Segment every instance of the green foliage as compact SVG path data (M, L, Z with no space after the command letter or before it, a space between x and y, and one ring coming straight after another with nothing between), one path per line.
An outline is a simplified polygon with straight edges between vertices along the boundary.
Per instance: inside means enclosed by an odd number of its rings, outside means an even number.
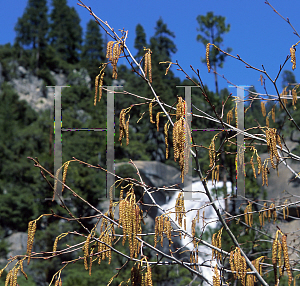
M49 29L49 25L47 15L47 0L29 0L24 13L22 17L17 19L18 21L15 27L16 35L15 42L17 46L23 45L25 47L29 46L32 50L33 62L32 68L41 68L45 60L46 56L47 42L46 35Z
M197 35L197 41L201 42L205 47L209 43L214 44L220 47L223 41L223 34L230 32L230 24L225 24L226 18L221 16L215 16L212 12L208 12L205 16L201 15L197 16L197 20L199 24L199 28L196 29L202 33ZM210 52L210 61L212 65L216 65L221 68L223 67L223 63L225 59L226 55L215 49ZM232 49L228 47L225 51L229 53ZM201 62L206 63L206 59L204 57Z
M230 32L230 24L225 24L226 18L221 16L216 16L211 12L207 12L206 16L202 15L197 16L197 20L199 24L199 28L196 30L202 32L197 35L197 41L201 42L205 47L209 43L214 44L220 48L228 53L229 53L233 50L231 48L223 49L221 45L223 41L223 34ZM226 55L222 53L218 50L214 48L212 48L209 54L209 59L211 66L213 66L214 70L217 71L217 66L221 68L223 67L223 63L225 60ZM215 80L216 92L218 95L218 89L217 76L215 73ZM201 61L206 64L206 59L201 57Z
M135 32L136 32L136 36L134 44L134 48L138 50L136 57L138 60L141 59L144 54L144 47L147 47L146 36L144 29L141 24L137 24Z
M82 47L81 62L83 66L88 70L89 74L92 79L92 85L94 85L94 81L95 77L99 74L99 69L100 63L105 62L105 53L103 40L100 32L99 25L95 21L91 20L87 23L87 26L84 43Z
M51 11L50 18L51 19L49 36L48 38L52 47L54 47L55 51L59 54L60 58L67 62L67 63L74 64L79 62L79 52L81 47L82 37L82 29L80 25L80 20L79 16L74 8L70 8L67 4L67 0L53 0L52 2L53 10Z
M161 59L162 61L166 61L171 60L171 54L175 54L177 51L176 45L174 43L170 38L175 38L175 34L168 29L166 24L163 21L161 17L156 23L155 32L154 36L150 38L151 48L154 54L155 55Z

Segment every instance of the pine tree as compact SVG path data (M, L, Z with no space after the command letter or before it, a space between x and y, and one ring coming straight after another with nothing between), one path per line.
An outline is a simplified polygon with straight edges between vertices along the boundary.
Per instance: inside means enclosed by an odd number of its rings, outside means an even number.
M45 62L47 45L47 40L46 38L49 27L47 16L47 0L29 0L24 13L22 17L18 18L18 21L15 27L16 34L15 45L22 48L28 47L32 49L34 58L31 67L35 67L36 71L43 66L41 65Z
M144 29L141 24L137 24L135 32L136 32L136 36L134 44L134 48L138 50L138 52L136 56L137 58L141 58L144 54L144 52L143 48L147 46L146 38L146 34L144 30Z
M207 12L206 16L200 15L196 17L200 27L196 29L201 32L204 36L200 34L197 35L197 41L202 42L205 46L209 43L214 44L219 48L223 41L222 35L230 31L230 24L225 25L226 18L221 16L214 16L213 12ZM209 60L215 71L217 71L217 66L221 68L223 67L223 63L225 60L226 55L225 55L213 47L209 54ZM215 81L216 93L219 94L218 87L217 74L215 74ZM225 51L229 53L232 49L228 47ZM202 63L206 63L206 59L201 58Z
M50 27L49 38L51 45L64 61L71 64L79 63L79 52L81 47L82 39L82 29L80 25L80 20L79 16L73 7L71 8L68 6L66 0L52 0L53 9L50 15L51 21Z
M82 48L82 62L83 66L87 69L92 79L94 79L99 73L99 67L101 63L105 61L105 56L104 52L103 41L98 24L94 20L90 20L87 25L85 37L84 44Z
M171 55L173 52L173 54L177 52L177 50L176 46L170 37L175 39L175 34L168 29L166 24L163 21L161 17L157 22L156 24L155 31L156 31L154 36L150 38L151 47L160 60L165 61L170 61L171 59Z

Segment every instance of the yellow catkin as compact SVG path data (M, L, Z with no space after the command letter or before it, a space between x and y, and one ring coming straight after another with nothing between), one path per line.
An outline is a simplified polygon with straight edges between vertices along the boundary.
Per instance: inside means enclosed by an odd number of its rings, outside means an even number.
M235 250L232 251L231 250L229 259L231 270L234 276L234 279L240 279L243 286L244 285L245 285L246 272L247 272L246 266L246 262L245 258L241 255L240 248L236 247Z
M219 233L214 233L212 237L212 245L220 249L222 248L222 244L221 239L223 227L217 232ZM217 260L221 261L222 257L221 253L216 250L212 249L212 259L216 258Z
M284 233L282 236L282 246L284 259L284 263L288 276L288 284L290 285L292 281L293 277L292 278L292 273L290 267L288 252L287 243L287 237Z
M149 105L149 111L150 123L155 124L154 120L153 122L153 118L152 111L153 111L152 108L153 102L150 102Z
M113 73L112 78L117 79L117 64L120 54L120 48L119 43L117 43L113 46L112 59Z
M31 256L32 249L33 245L34 237L36 230L36 220L32 221L30 221L28 225L28 234L27 247L28 263L29 264Z
M107 47L106 58L108 58L111 62L113 54L112 48L113 50L114 41L110 41L107 43Z
M84 262L85 270L88 270L88 266L87 261L89 254L89 244L91 236L91 233L88 235L83 248L84 252Z
M209 158L210 162L209 167L210 168L212 167L215 161L215 142L214 140L215 136L211 141L209 148Z
M213 279L213 286L218 286L222 285L220 283L220 277L219 272L217 266L218 265L215 265Z
M103 83L105 72L103 71L100 76L99 87L100 88L99 91L99 96L98 101L99 103L102 97L102 91Z
M252 205L249 201L249 203L246 207L244 211L245 221L245 223L251 227L252 227L253 221L252 206Z
M144 69L145 77L147 76L147 72L148 74L149 82L152 83L152 68L151 57L151 53L152 53L150 49L148 49L144 48L144 49L146 52L145 56L144 57Z
M104 71L106 67L107 64L103 64L98 68L103 68L99 71L101 72L95 77L95 93L94 102L94 106L96 106L98 91L99 89L99 97L98 101L100 102L102 95L102 89L104 76L105 72ZM99 88L100 86L100 90Z
M211 69L210 65L209 56L209 49L211 44L209 42L206 46L206 60L208 71L210 74L210 69Z
M253 172L254 178L256 178L256 174L255 167L253 161L253 154L250 160L250 162Z
M59 238L58 236L57 236L54 243L53 248L53 253L54 255L57 249L57 246Z
M96 76L95 81L95 93L94 102L94 106L96 106L97 97L98 93L98 89L99 83L100 74Z
M150 83L152 83L152 69L151 56L151 52L149 49L148 63L148 67L149 79Z
M128 119L126 123L125 134L126 132L126 144L128 147L129 143L129 118L131 117L128 117Z
M66 178L68 167L70 163L70 161L69 161L64 164L63 179L63 184L65 184L66 180ZM62 193L64 189L64 185L62 185Z
M279 231L277 231L275 237L275 238L272 245L272 262L274 271L275 281L277 281L277 255L278 247L278 243L280 244L278 240L278 237Z
M148 68L148 54L147 52L144 56L144 70L145 78L147 76Z
M159 133L159 117L162 112L157 112L156 117L156 122L157 130Z
M261 111L263 116L266 117L266 113L265 102L261 101Z
M265 169L265 181L267 187L268 185L268 176L269 170L267 166Z
M266 126L269 127L269 117L266 117Z
M234 251L231 251L230 254L229 261L231 269L233 275L235 280L236 280L237 275L236 274L234 259Z
M291 59L291 63L293 64L292 69L294 70L296 68L296 64L295 49L293 45L290 49Z
M128 146L129 142L129 123L130 115L128 115L127 123L126 120L126 114L130 111L131 107L130 107L126 109L122 109L119 116L119 140L121 147L122 145L122 140L126 135L126 143Z
M25 258L21 260L20 261L20 269L22 273L26 279L27 280L28 280L28 276L27 275L24 271L23 267L23 263ZM1 271L0 273L1 274ZM0 276L1 278L1 275Z
M175 220L177 220L181 228L182 226L182 222L183 216L186 216L185 211L184 203L183 194L184 193L180 192L177 199L176 198L175 210L176 216Z
M174 157L174 161L179 160L179 165L181 170L181 174L182 182L184 182L184 177L186 173L187 175L188 169L188 160L190 153L191 131L186 120L185 116L186 106L186 102L180 97L178 97L178 102L176 108L176 121L173 127L173 143Z
M233 120L233 115L232 108L227 114L227 123L230 124L231 124L231 120Z
M258 175L261 173L262 169L261 157L259 156L257 156L258 170Z
M93 257L93 250L95 249L92 249L90 255L89 271L89 276L91 276L92 267Z
M296 90L298 86L295 86L292 90L292 98L293 96L292 105L294 106L297 102L297 91Z
M154 243L154 247L156 247L157 241L157 237L159 234L159 219L157 216L155 219L155 228Z
M168 121L166 124L165 122L164 129L165 142L166 148L166 159L168 159L169 150L168 147L168 131L170 124Z

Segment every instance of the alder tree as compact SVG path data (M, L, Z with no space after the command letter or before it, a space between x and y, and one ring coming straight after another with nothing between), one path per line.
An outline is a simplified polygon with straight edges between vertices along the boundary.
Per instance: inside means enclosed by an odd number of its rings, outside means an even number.
M123 29L118 32L94 13L92 9L79 0L81 6L85 8L111 39L107 44L106 61L100 65L100 74L95 78L95 90L94 105L101 104L102 91L109 91L103 84L106 69L111 65L113 78L118 79L118 62L121 57L125 58L131 66L133 72L142 78L153 94L153 98L147 98L140 94L133 94L125 90L120 92L140 99L143 106L147 106L147 111L141 115L140 121L150 120L165 137L166 159L174 159L179 164L182 184L190 169L188 158L193 158L198 179L202 182L208 202L197 209L189 210L185 208L184 192L178 185L167 186L163 189L154 188L145 184L134 162L128 158L136 170L139 180L115 176L115 184L111 186L108 211L104 213L86 201L66 184L67 171L70 164L80 163L107 172L101 165L95 166L75 158L64 163L54 175L39 164L37 159L31 158L57 196L58 173L63 172L61 183L64 191L71 192L76 199L81 200L97 213L94 217L97 221L92 229L85 228L84 221L92 218L77 218L60 198L60 203L68 215L64 218L54 213L42 215L28 224L27 254L10 259L0 273L10 264L15 264L7 275L5 285L16 285L19 271L26 277L23 265L24 261L29 264L32 259L48 259L70 252L79 252L78 258L66 262L53 277L51 284L63 285L62 272L70 263L82 263L84 268L90 275L102 268L101 263L111 263L112 254L125 257L131 268L131 277L118 285L152 285L152 268L164 265L185 267L195 277L200 278L202 284L215 285L278 285L285 280L290 285L300 277L298 266L299 261L290 259L292 249L287 243L287 235L279 228L274 234L266 233L263 226L268 223L277 223L278 216L289 217L289 208L299 205L298 200L292 202L286 199L284 204L255 200L240 195L236 196L241 212L232 214L220 208L214 196L208 188L208 180L218 182L220 169L225 167L220 164L219 156L224 150L223 146L236 146L236 134L243 133L245 140L245 152L252 154L247 166L251 169L255 178L261 176L263 185L268 186L269 169L278 170L279 163L288 166L288 160L300 161L300 157L288 150L282 137L276 128L270 128L270 118L275 122L275 107L286 115L296 130L300 130L289 109L296 109L299 84L294 85L289 95L286 88L280 93L276 84L284 66L292 63L292 70L296 68L296 47L300 42L296 42L290 49L274 80L267 71L253 66L239 56L235 56L210 43L206 44L206 61L208 72L214 71L210 64L209 56L212 48L245 64L247 68L257 71L263 85L267 79L273 84L277 94L272 97L250 91L248 110L255 101L261 102L261 111L266 120L265 126L257 125L250 129L239 130L237 124L238 105L239 99L231 95L221 105L221 114L211 102L198 70L190 66L195 78L190 77L178 62L152 62L152 51L145 46L141 62L135 59L126 44L128 32ZM166 66L166 75L171 67L183 72L193 87L197 87L214 112L210 114L198 108L198 113L193 112L193 121L200 118L217 123L223 130L212 136L210 146L204 146L194 140L187 120L188 108L186 101L182 97L174 95L174 102L167 103L162 102L152 85L152 66L161 64ZM45 216L51 216L79 223L85 231L81 233L70 231L57 236L51 253L33 253L34 236L40 219ZM236 224L240 232L254 231L269 238L266 251L253 256L245 250L229 224ZM209 239L205 239L196 230L200 220L204 220L204 210L209 206L213 208L220 227ZM130 111L139 105L126 106L120 111L118 144L130 144ZM146 194L151 199L153 208L157 208L163 213L155 218L154 233L145 233L143 229L145 214L142 209L143 199ZM171 189L180 191L173 209L165 211L154 199L152 193ZM171 249L175 235L178 239L189 238L193 246L189 253L190 261L181 260L178 250ZM65 247L59 243L62 238L71 235L81 237L81 243ZM201 245L211 250L211 256L207 263L199 263L199 249ZM209 154L209 166L200 166L198 152L203 147ZM160 260L150 260L142 251L147 247L159 256ZM225 251L221 241L225 232L229 238L231 247L229 251ZM263 160L257 149L257 143L262 144L269 156ZM164 241L169 243L169 253L163 252L157 247L159 243L163 245ZM211 280L202 274L203 267L212 269L213 273ZM235 156L238 163L242 165L241 152L229 153L225 156ZM283 17L266 1L269 6L290 25L296 36L300 37L288 19ZM113 187L121 186L119 198L113 200ZM122 270L124 264L106 285L115 285L114 280ZM118 250L118 245L127 243L129 247L127 252ZM186 221L186 212L195 213L193 221ZM225 114L226 106L231 100L236 105ZM225 134L223 142L219 145L216 140L223 133ZM135 188L142 188L143 194L138 198ZM271 273L274 280L269 283L265 281ZM45 174L56 181L53 186L47 178ZM158 129L161 121L165 124L163 131ZM299 178L295 170L289 168L292 175ZM272 105L267 114L266 101ZM222 199L234 199L235 193ZM192 226L189 233L186 227L187 223ZM233 130L235 135L229 134L228 129ZM253 224L255 219L259 221L259 225ZM150 236L153 244L146 241ZM100 225L100 234L96 231ZM257 242L253 241L253 249Z

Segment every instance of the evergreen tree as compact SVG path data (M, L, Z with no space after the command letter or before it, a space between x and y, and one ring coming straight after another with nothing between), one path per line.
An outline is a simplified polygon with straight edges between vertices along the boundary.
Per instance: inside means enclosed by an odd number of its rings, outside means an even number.
M30 47L33 51L32 55L34 56L32 65L36 70L42 67L42 65L45 61L46 55L47 42L46 38L49 27L47 16L47 0L29 0L22 18L18 18L18 21L15 27L16 34L15 45L17 47Z
M143 54L144 56L144 52L143 48L147 46L146 39L146 35L144 29L141 24L137 24L136 29L136 36L134 44L134 48L138 50L138 52L136 56L136 58L142 58Z
M82 29L80 25L80 20L79 16L73 7L71 9L67 4L67 0L53 0L52 3L53 9L50 14L51 22L50 27L49 38L51 45L64 61L71 64L79 63L79 52L81 48L82 38Z
M175 39L175 34L168 29L166 24L163 21L161 17L157 22L156 25L155 30L155 34L150 40L151 49L156 57L161 61L170 61L171 59L171 55L173 52L173 54L177 52L177 50L176 46L170 37Z
M219 47L223 41L222 35L230 31L230 24L226 25L225 22L226 18L221 16L214 16L213 12L207 12L206 16L200 15L196 17L200 27L196 29L205 35L197 34L197 41L202 42L205 46L209 43L214 44ZM225 60L226 55L214 48L212 48L209 54L209 60L215 71L217 71L217 66L221 68L223 67L223 63ZM217 74L215 74L215 81L216 93L219 94L218 87ZM232 49L228 47L225 51L229 53ZM201 58L202 63L206 63L206 59Z
M99 69L100 63L105 61L105 56L104 52L103 41L98 24L94 20L90 20L87 25L85 37L84 44L82 48L82 64L88 71L91 78L94 79L99 73Z

